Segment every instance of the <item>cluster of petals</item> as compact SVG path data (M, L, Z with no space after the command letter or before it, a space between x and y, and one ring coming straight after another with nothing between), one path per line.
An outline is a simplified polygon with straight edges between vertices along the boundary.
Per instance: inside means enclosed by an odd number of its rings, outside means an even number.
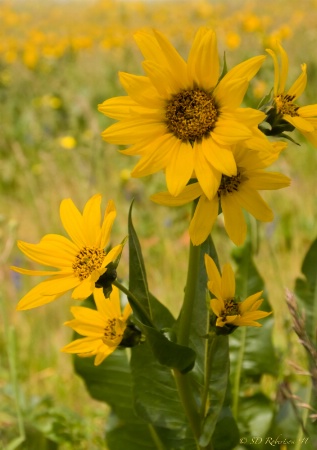
M37 307L53 301L68 291L73 289L72 298L77 299L84 299L90 296L95 288L95 283L107 270L107 265L116 260L122 251L122 244L113 247L108 253L104 250L108 244L112 227L116 216L116 210L113 201L108 202L102 223L101 222L101 194L96 194L86 203L82 215L71 199L64 199L60 206L60 217L63 225L70 238L55 234L45 235L38 244L32 244L18 240L18 247L31 261L47 266L54 267L58 270L40 270L26 269L13 266L13 270L22 274L37 276L49 276L46 280L41 282L27 293L18 303L17 310L24 310ZM92 258L96 257L96 264L84 253L91 252ZM80 276L81 267L86 271Z
M191 178L195 175L206 197L211 199L213 187L222 174L230 176L236 174L237 169L231 146L254 136L253 129L264 120L265 114L254 109L240 107L251 79L257 72L266 58L262 55L253 57L237 65L221 78L216 37L214 31L202 26L196 34L186 63L167 39L157 30L141 30L135 34L135 39L145 59L142 65L146 76L139 76L120 72L120 82L128 95L109 99L99 105L99 111L118 121L101 134L108 143L132 146L122 152L129 155L139 155L140 159L132 171L132 176L140 177L164 170L169 193L173 196L179 196ZM216 110L214 121L207 130L203 135L199 135L199 116L204 117L204 108L196 105L198 109L195 119L197 123L197 134L188 139L180 137L176 131L170 127L167 117L168 106L177 96L190 95L196 90L209 98ZM191 115L184 110L184 122L186 127L191 119Z
M247 232L247 226L243 211L247 211L259 221L268 222L273 221L273 212L259 194L257 190L273 190L285 187L290 184L290 179L284 175L274 172L266 172L264 169L277 159L281 150L285 147L284 143L269 144L268 151L263 152L264 142L262 138L255 138L247 142L234 145L232 151L238 170L238 175L231 177L221 177L229 182L233 181L233 188L226 191L221 182L217 184L210 199L203 192L201 185L197 182L187 185L178 197L174 197L167 192L154 194L151 198L154 202L168 206L180 206L199 199L189 229L191 241L195 245L200 245L209 235L215 223L221 207L224 218L224 226L231 240L237 245L241 245L245 240Z
M222 277L212 258L206 254L205 257L205 263L208 279L208 289L215 297L210 300L210 308L217 317L216 324L217 327L222 327L227 325L236 326L252 326L259 327L263 326L256 320L264 318L271 314L270 312L258 311L263 301L262 297L262 291L254 294L248 297L242 302L236 302L235 299L235 278L234 273L230 264L224 264L222 271ZM233 301L236 303L238 312L233 315L227 314L226 304Z
M105 298L102 288L96 288L93 294L96 306L96 310L81 306L73 306L71 309L74 319L64 323L83 337L75 340L62 348L62 352L77 354L81 357L88 357L95 356L94 364L97 366L101 364L105 358L109 356L120 344L125 331L128 319L132 311L129 303L127 303L123 311L121 310L119 290L114 286L109 299Z
M274 99L277 110L281 114L283 119L288 122L303 134L307 140L311 142L315 146L317 146L317 104L308 105L300 107L294 103L302 94L306 87L307 81L306 64L301 65L302 72L289 89L286 91L286 83L288 75L288 70L289 66L287 53L278 41L276 44L276 52L269 48L267 51L273 59L274 69ZM278 54L280 57L280 63L279 65Z

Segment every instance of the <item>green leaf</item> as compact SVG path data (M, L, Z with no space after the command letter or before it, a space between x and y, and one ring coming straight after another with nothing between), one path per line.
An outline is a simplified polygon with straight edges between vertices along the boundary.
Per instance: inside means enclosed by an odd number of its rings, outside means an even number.
M158 448L153 440L150 430L148 425L144 425L124 423L118 423L115 427L108 431L106 435L106 439L107 445L110 450L121 450L125 449L130 450L158 450Z
M128 221L129 243L129 290L131 291L141 304L150 317L152 316L150 308L150 303L148 286L146 272L140 244L132 222L132 213L133 201L130 207Z
M305 312L305 329L310 339L314 342L316 342L316 336L315 332L317 325L317 238L312 244L307 253L304 259L301 270L306 279L298 278L297 277L295 287L295 293L299 299L299 303Z
M137 324L145 335L150 346L155 356L160 363L169 367L178 369L180 372L185 373L193 368L195 360L195 353L191 348L179 345L169 340L157 326L158 324L161 329L170 329L174 321L173 317L163 305L152 295L149 292L145 268L140 243L132 222L132 206L131 204L129 216L129 289L136 298L137 302L133 298L129 298L129 301L138 321ZM153 322L156 321L157 325Z
M239 442L239 431L235 421L232 415L231 409L228 406L222 409L218 419L215 431L212 437L212 444L214 449L219 450L231 450L235 448Z
M217 424L218 418L223 406L228 387L229 375L229 349L228 336L215 336L213 340L211 349L212 353L212 358L210 370L211 374L209 382L209 403L210 405L205 418L203 425L202 433L200 439L200 445L205 446L209 443Z

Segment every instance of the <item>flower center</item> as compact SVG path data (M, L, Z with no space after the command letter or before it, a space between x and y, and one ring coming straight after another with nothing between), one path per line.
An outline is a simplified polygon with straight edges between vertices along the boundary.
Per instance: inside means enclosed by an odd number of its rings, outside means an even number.
M244 169L238 167L237 170L237 175L231 176L229 176L222 174L220 185L217 192L219 197L235 192L237 192L239 187L242 182L247 180L247 176L243 175Z
M296 112L299 108L299 106L296 106L293 102L293 101L295 97L293 94L293 96L285 94L281 94L275 98L276 107L278 112L279 113L283 115L287 114L293 117L300 115Z
M101 266L105 257L105 253L102 249L95 247L90 247L84 246L76 256L75 260L72 266L75 275L82 281L88 277L93 271L99 269Z
M212 95L198 88L188 90L184 90L175 95L167 102L166 109L166 122L168 130L172 133L179 139L183 141L192 141L199 140L203 137L208 135L213 129L216 123L219 113L214 99Z
M225 308L222 314L222 318L223 317L238 315L240 314L239 303L234 299L236 298L230 298L225 300Z

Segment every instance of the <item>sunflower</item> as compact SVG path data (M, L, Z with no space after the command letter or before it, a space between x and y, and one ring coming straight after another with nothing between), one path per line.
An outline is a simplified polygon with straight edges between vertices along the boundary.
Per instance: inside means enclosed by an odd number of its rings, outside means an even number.
M95 356L94 365L100 365L104 359L112 353L120 344L123 338L128 319L132 311L129 302L125 307L123 313L121 311L119 290L114 286L109 299L105 298L102 288L94 290L94 298L97 310L92 309L80 306L75 306L70 309L75 318L65 323L68 326L84 337L74 341L62 348L61 351L68 353L75 353L82 357L86 357Z
M235 298L235 279L233 271L230 264L224 264L221 276L216 265L213 260L209 255L205 254L205 264L208 277L208 290L216 297L210 300L210 308L217 317L216 324L217 327L231 326L252 326L259 327L263 326L256 320L266 317L272 313L261 311L258 310L264 300L261 298L263 291L254 294L246 298L244 301L240 302Z
M73 289L72 298L77 299L87 298L94 290L96 281L107 271L107 265L114 261L120 254L122 250L122 245L117 245L107 253L105 249L108 243L112 226L116 215L115 204L109 200L102 225L100 225L101 217L100 207L101 203L101 194L96 194L86 203L82 215L78 210L71 199L65 199L61 202L60 215L62 223L71 240L63 236L55 234L46 234L38 244L34 244L18 241L18 247L27 257L36 262L47 266L56 267L57 271L30 270L12 266L13 271L28 275L43 276L49 275L48 279L40 283L25 295L18 304L17 309L22 310L34 308L55 300L69 290Z
M239 108L250 81L260 67L266 56L257 56L239 64L221 78L215 32L205 27L201 27L196 35L186 63L165 37L156 30L143 30L135 33L135 40L145 58L143 66L146 76L139 76L123 73L119 74L121 83L128 95L110 99L99 105L98 109L106 115L120 121L111 126L102 133L103 139L113 144L133 145L128 149L121 152L130 155L141 155L140 159L132 172L133 177L142 177L165 169L167 188L171 195L176 196L181 192L194 174L208 199L212 198L213 184L220 182L220 173L230 176L236 175L237 169L230 145L252 137L252 129L265 119L265 114L251 108Z
M286 92L285 87L288 74L288 58L287 54L279 42L277 43L277 52L276 52L270 49L265 50L270 54L273 59L274 67L274 103L276 111L282 118L284 120L300 131L313 145L317 146L317 104L309 105L301 107L295 104L295 102L305 90L307 82L306 64L301 65L302 72L290 88ZM279 68L277 53L281 56L281 63Z
M210 233L218 215L220 206L224 216L225 228L231 240L237 245L243 244L247 231L247 227L243 212L243 208L260 221L269 222L273 220L273 212L259 194L257 190L273 190L285 187L290 184L290 179L282 174L264 171L263 169L270 165L278 156L282 148L286 148L283 143L271 144L273 150L270 157L266 157L260 152L250 149L251 143L242 143L233 147L232 151L237 167L237 174L232 176L222 174L220 184L211 200L209 200L198 183L189 184L178 197L173 197L167 192L155 194L150 198L157 203L169 206L177 206L185 204L199 198L195 212L190 224L189 231L192 243L198 245L205 241ZM255 138L253 146L256 146L258 142Z

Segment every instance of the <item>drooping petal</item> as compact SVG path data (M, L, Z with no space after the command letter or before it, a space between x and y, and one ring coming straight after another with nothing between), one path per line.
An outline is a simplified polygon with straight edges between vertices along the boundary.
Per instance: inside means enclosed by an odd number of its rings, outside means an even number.
M221 277L221 276L217 267L215 263L211 257L207 254L205 254L204 258L205 262L206 270L209 282L213 283L212 284L211 292L218 298L222 298Z
M96 241L96 245L103 249L106 247L109 241L112 228L116 215L116 210L114 202L110 200L107 205L103 221L101 228L100 235L98 236L98 240Z
M205 156L204 152L210 150L205 148L208 147L201 142L195 142L194 147L194 156L195 160L194 164L195 174L204 193L210 201L214 197L219 187L221 179L221 173L212 166L209 162Z
M219 206L218 198L216 195L212 200L208 200L206 196L202 195L200 198L195 210L195 212L190 224L189 231L190 237L193 245L199 245L205 241L210 233L215 222L218 214L218 210Z
M283 92L279 87L279 66L277 57L274 51L270 49L266 49L267 52L269 53L273 60L274 70L274 89L273 89L275 97L281 93Z
M217 171L230 176L236 175L237 171L236 164L232 151L226 147L219 145L211 139L203 139L200 145L204 155L207 160ZM212 137L215 138L217 134L213 134ZM224 132L226 130L219 130Z
M180 194L185 187L192 175L194 167L194 150L190 144L179 140L173 148L173 150L170 155L170 160L168 165L166 169L166 180L168 189L172 196L176 196Z
M107 346L103 346L102 348L102 352L99 352L96 356L94 361L94 365L97 366L101 364L104 360L106 358L111 354L113 353L113 352L116 348L116 346L110 347L112 346L105 347Z
M247 227L246 223L241 206L238 203L235 198L235 195L226 195L221 197L221 203L224 219L225 228L231 240L237 245L242 245L246 237Z
M223 267L222 271L221 290L221 297L225 300L234 298L235 294L235 278L234 273L230 264L225 264Z
M280 79L279 86L280 92L284 92L288 75L288 58L287 54L284 49L279 42L277 42L277 46L281 56L281 66Z
M251 214L258 220L266 222L269 222L273 220L273 213L266 203L262 198L258 192L254 190L244 184L240 185L239 189L234 195L236 200L243 209L247 210Z

